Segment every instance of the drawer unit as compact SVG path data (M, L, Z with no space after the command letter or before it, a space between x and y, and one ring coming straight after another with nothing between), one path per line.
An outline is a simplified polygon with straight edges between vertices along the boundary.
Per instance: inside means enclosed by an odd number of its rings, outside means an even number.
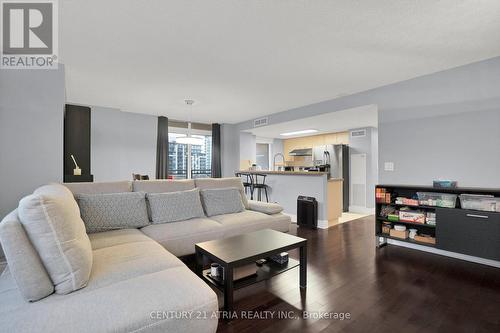
M436 213L437 224L436 229L436 247L440 249L493 260L500 260L500 213L490 212L486 212L471 210L457 209L437 208Z

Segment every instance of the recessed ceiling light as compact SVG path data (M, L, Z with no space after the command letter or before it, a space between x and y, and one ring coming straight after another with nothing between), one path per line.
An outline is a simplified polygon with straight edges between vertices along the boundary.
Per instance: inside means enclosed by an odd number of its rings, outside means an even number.
M318 130L312 129L306 129L308 130L303 130L291 132L283 133L279 134L282 136L289 136L305 134L315 133L319 131Z

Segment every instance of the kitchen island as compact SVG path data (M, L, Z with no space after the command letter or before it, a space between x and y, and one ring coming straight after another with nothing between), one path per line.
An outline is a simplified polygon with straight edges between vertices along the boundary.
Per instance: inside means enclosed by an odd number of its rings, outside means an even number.
M262 174L266 175L266 183L268 186L269 202L276 202L284 207L284 213L292 216L292 220L296 221L297 197L301 195L306 196L315 197L318 203L318 228L327 228L337 223L342 213L343 196L342 195L342 187L343 179L338 179L328 178L328 173L324 172L292 171L280 171L260 170L256 171L244 170L240 170L239 173ZM254 193L254 200L256 197L256 193Z

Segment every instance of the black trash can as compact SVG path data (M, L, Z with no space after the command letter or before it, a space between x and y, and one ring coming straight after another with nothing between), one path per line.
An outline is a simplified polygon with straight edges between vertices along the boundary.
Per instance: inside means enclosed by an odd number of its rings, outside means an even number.
M306 227L316 229L318 220L318 203L314 197L303 196L299 196L297 200L297 222L298 226L302 227Z

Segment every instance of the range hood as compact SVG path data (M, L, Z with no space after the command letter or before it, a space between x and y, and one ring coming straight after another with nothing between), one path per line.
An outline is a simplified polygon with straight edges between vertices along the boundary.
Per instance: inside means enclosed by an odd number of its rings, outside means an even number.
M295 149L289 152L289 155L292 156L312 156L312 148L308 148L306 149Z

